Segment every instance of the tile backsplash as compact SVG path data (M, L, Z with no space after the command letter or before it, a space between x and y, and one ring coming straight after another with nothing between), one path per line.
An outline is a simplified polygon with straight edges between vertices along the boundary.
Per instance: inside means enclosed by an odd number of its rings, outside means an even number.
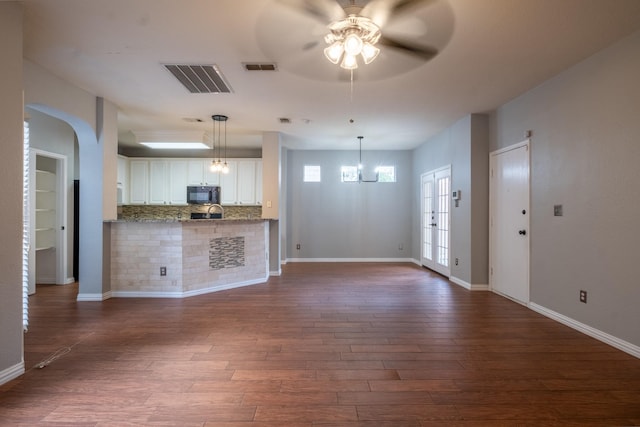
M118 219L190 219L192 212L196 213L207 212L208 206L200 205L175 206L171 205L167 206L157 205L123 205L121 211L118 216ZM257 219L262 217L262 206L224 206L224 219Z

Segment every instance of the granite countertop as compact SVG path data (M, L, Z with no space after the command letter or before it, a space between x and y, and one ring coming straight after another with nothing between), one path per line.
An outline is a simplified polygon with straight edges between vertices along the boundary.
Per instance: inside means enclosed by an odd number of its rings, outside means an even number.
M163 219L141 218L133 218L129 219L105 220L104 223L210 223L217 222L215 223L226 222L239 222L243 221L248 222L257 222L268 221L268 219L258 218L245 218L211 219Z

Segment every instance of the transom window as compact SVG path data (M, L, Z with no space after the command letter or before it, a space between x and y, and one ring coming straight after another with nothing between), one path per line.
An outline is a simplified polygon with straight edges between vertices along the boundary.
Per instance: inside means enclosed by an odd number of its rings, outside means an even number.
M357 166L342 166L341 169L341 181L344 182L357 182L358 180L358 170Z
M321 182L321 167L318 165L304 165L303 182Z

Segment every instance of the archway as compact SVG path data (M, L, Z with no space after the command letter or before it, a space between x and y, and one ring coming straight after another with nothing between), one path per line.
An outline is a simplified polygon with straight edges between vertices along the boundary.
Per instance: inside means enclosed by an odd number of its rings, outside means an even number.
M79 288L78 301L100 301L109 297L109 269L104 256L103 207L103 193L104 145L100 139L101 120L97 119L99 131L95 131L91 125L84 120L60 110L43 104L27 104L26 106L60 120L69 124L74 131L78 141L78 158L80 186L79 237Z

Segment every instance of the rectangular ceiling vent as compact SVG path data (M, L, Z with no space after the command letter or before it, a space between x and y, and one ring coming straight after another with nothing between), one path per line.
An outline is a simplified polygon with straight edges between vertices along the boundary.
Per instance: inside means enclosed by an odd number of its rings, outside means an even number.
M190 93L230 93L231 90L216 65L191 65L163 64L185 87Z
M243 63L245 70L250 71L277 71L277 65L274 63Z

